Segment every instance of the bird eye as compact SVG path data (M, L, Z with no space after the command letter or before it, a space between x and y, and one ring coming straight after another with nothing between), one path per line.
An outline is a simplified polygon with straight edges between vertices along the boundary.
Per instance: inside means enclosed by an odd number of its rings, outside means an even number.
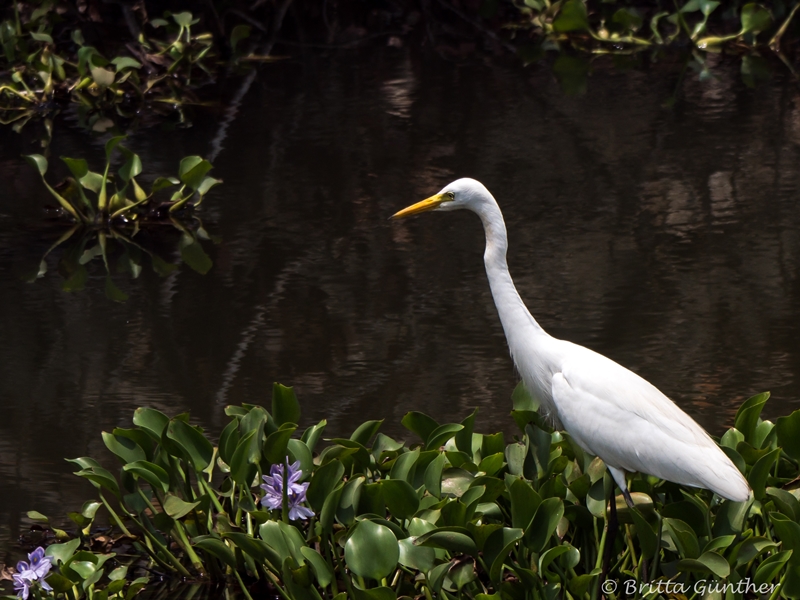
M447 196L450 201L454 200L455 195L454 194L453 192L449 192L448 191Z

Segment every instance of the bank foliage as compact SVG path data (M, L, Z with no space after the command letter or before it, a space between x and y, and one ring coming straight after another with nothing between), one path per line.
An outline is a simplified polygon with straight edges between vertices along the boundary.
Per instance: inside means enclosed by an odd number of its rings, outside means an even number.
M441 424L421 412L410 412L401 420L411 440L398 440L379 432L383 421L366 421L347 437L324 439L325 420L299 431L300 406L291 388L274 384L271 411L257 405L228 406L228 421L216 443L184 413L171 418L152 408L137 409L132 426L102 433L103 441L120 466L110 470L89 456L72 459L77 475L94 485L96 495L70 516L72 528L61 528L41 513L28 514L49 532L44 538L54 569L46 580L55 595L69 599L131 597L141 589L158 585L149 578L226 583L239 587L247 598L275 591L287 600L415 598L590 599L619 596L600 585L612 480L600 459L585 454L566 433L549 429L521 386L514 392L511 416L519 431L510 441L503 433L483 434L475 432L476 411L459 423ZM629 484L637 508L629 510L621 496L615 498L622 527L610 551L609 581L650 583L648 598L658 595L658 585L732 585L728 598L752 597L757 585L773 597L800 598L800 492L797 479L800 456L800 411L772 422L760 418L768 393L747 399L719 443L753 487L754 499L743 504L724 500L708 491L684 487L644 475L634 475ZM111 530L98 530L94 521L102 511L110 518ZM282 507L280 476L287 478Z

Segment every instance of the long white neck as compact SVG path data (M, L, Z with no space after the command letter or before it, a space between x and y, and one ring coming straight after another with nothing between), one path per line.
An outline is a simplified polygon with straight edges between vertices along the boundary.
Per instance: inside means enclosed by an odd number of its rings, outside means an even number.
M529 312L518 293L509 273L506 258L508 244L506 228L502 214L495 201L482 203L476 212L481 219L485 230L486 242L484 257L485 266L491 290L512 355L516 361L515 350L520 348L526 341L530 343L531 339L547 335Z

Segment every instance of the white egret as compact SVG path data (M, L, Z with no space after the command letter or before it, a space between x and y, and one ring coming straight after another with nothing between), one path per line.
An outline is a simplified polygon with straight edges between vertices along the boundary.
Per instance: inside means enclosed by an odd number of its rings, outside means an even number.
M700 426L652 384L607 357L579 345L555 338L546 333L526 308L510 276L506 260L508 241L503 216L495 199L479 181L466 178L451 182L437 194L396 213L394 219L428 211L471 210L479 216L484 226L486 241L484 262L492 294L515 365L527 389L541 404L542 410L558 429L563 427L583 450L602 459L630 505L632 501L626 485L625 472L641 472L684 485L708 489L731 501L747 501L751 492L747 482L739 470Z

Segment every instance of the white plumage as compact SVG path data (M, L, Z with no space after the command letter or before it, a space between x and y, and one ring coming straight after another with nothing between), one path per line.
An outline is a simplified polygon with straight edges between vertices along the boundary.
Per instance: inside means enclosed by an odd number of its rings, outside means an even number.
M502 213L494 198L480 182L466 178L452 182L437 194L394 214L396 218L427 211L471 210L481 218L486 235L485 266L492 293L513 359L526 387L540 402L543 410L558 427L563 427L581 448L604 461L621 490L627 495L625 472L641 472L684 485L709 489L732 501L747 501L751 490L741 473L704 430L652 384L608 358L584 347L554 338L545 332L528 311L511 280L506 260L507 235Z

